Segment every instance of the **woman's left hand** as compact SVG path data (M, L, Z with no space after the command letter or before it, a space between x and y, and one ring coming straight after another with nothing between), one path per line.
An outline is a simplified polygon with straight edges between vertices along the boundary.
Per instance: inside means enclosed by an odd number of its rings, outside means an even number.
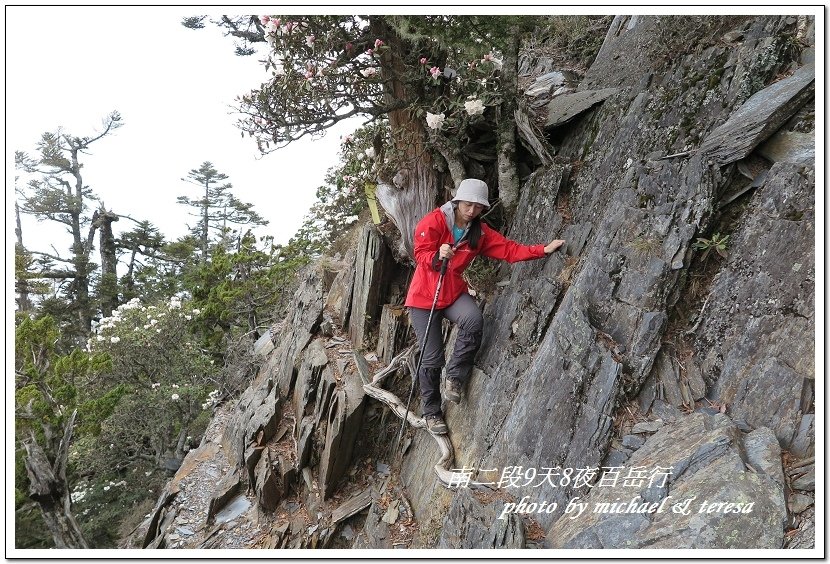
M544 252L547 254L551 254L562 247L565 243L565 240L561 240L557 239L552 241L544 247Z

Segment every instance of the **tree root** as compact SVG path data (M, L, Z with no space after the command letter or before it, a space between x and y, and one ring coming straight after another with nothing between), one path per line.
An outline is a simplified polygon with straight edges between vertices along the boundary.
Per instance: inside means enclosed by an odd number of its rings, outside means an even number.
M411 361L414 350L414 345L400 353L382 370L372 377L371 382L364 383L363 388L366 394L388 406L395 415L402 420L406 417L407 423L415 428L427 430L426 423L423 417L415 415L411 409L407 410L405 404L393 393L380 387L382 380L402 366L406 365L410 373L414 372ZM434 469L440 484L447 488L469 487L476 489L492 489L490 484L472 481L462 472L454 472L452 468L454 461L454 451L449 435L438 435L430 433L437 444L440 454L440 458Z

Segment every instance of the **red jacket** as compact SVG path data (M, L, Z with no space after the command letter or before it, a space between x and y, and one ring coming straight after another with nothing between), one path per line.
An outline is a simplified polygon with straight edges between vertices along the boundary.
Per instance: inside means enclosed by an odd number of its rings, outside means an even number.
M417 224L414 235L414 253L416 261L416 269L406 297L405 306L426 309L431 309L439 278L441 262L438 258L439 247L445 243L454 244L451 227L454 215L450 202L429 213ZM459 247L449 262L436 305L436 309L443 309L452 304L460 295L468 290L468 286L461 276L463 272L478 254L491 258L513 262L535 259L545 256L544 245L522 245L505 237L481 221L481 236L476 249L471 248L466 240Z

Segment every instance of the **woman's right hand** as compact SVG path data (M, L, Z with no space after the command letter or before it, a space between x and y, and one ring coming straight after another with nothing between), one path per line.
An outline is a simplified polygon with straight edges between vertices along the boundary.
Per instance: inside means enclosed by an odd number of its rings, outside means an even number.
M447 243L440 245L439 252L439 259L444 260L451 258L454 254L452 247Z

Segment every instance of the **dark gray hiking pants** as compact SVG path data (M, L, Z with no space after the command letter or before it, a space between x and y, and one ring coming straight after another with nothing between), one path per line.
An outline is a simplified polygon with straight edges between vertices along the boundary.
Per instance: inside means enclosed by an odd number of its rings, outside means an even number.
M441 370L445 363L444 345L442 334L442 320L445 318L458 325L458 332L452 355L446 366L447 378L454 379L464 385L471 373L475 355L481 345L483 325L483 317L473 298L464 292L452 305L443 309L436 309L433 315L427 342L418 378L421 395L423 415L441 414L440 382ZM409 314L418 339L419 347L423 345L423 341L430 310L410 307Z

